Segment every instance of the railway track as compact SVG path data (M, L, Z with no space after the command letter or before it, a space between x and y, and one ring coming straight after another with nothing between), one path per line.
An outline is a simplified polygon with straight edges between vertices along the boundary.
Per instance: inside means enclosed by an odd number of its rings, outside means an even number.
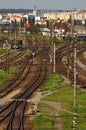
M27 51L27 53L25 49L17 50L17 51L9 52L8 54L5 54L4 55L0 57L1 60L0 60L0 69L5 69L6 66L9 66L10 67L10 66L14 66L16 65L23 60L22 59L23 59L24 62L24 59L26 59L25 56L29 53L31 53ZM31 55L31 54L30 54ZM23 57L23 58L22 58Z
M5 102L0 108L0 129L5 130L32 130L34 129L33 122L31 119L33 109L29 109L31 108L31 97L34 92L43 85L46 79L46 75L49 61L49 52L48 47L46 50L44 46L43 45L43 49L41 46L40 50L36 56L39 60L37 62L34 57L34 60L32 56L33 55L28 55L22 59L18 60L15 59L17 58L14 58L15 60L14 64L17 65L21 64L22 65L18 74L18 78L17 75L13 82L13 79L12 82L8 84L8 86L0 91L0 94L3 93L0 98L4 98L2 97L6 98L10 97L10 92L12 96L10 99L6 100L6 104ZM59 52L56 52L57 57L56 62L56 71L63 75L66 75L67 77L67 70L69 66L73 66L73 58L71 54L72 50L73 49L68 50L68 48L64 47L59 49ZM62 60L64 56L67 56L69 65L66 63ZM71 70L70 69L69 77L72 81L73 79L73 75ZM12 94L14 90L15 95L12 95ZM16 91L20 91L18 92L16 94ZM70 57L71 55L71 59ZM80 54L80 51L79 52Z
M56 68L57 72L63 75L64 75L71 80L72 84L73 82L73 74L74 76L73 71L74 65L73 48L69 48L65 46L63 46L63 47L57 50L56 53ZM86 85L86 79L85 81L86 73L83 67L82 66L81 68L79 64L77 64L77 70L78 74L77 79L77 84L81 85L79 86ZM85 67L86 62L83 57L82 58L81 55L82 57L82 53L86 51L86 48L82 48L84 47L78 49L77 47L78 50L77 51L77 60L78 58L79 60L81 56L81 58L80 62L84 64Z
M16 120L16 118L20 121L16 122L18 123L17 129L24 129L25 127L25 125L23 125L24 115L25 109L27 105L27 99L30 98L30 97L35 90L44 82L46 73L46 66L45 61L42 61L39 65L38 63L37 69L34 69L37 71L33 81L31 80L30 84L26 84L23 89L23 92L19 94L16 97L15 95L15 99L19 99L17 100L13 100L13 101L9 103L8 102L6 106L3 105L0 110L0 115L3 115L1 116L0 117L0 125L1 123L3 127L3 122L7 123L6 124L6 125L5 129L8 130L13 130L13 129L15 125L12 124L15 124ZM14 84L13 82L14 88L12 87L9 91L9 89L7 90L3 89L1 92L3 91L5 96L8 95L9 92L14 89L16 85L14 85L15 83ZM18 109L20 110L21 107L21 111L20 113L19 111L19 116L17 117L15 117L17 110L18 112L17 108ZM30 68L34 68L34 64L33 66L32 64L33 67L29 68L28 66L29 70L31 69L32 71L33 69ZM25 79L24 77L23 80L24 82L21 83L24 85ZM29 78L29 74L27 74L28 76ZM19 84L18 82L17 86ZM19 100L20 98L21 100L21 101ZM27 68L26 66L25 68ZM7 88L9 88L8 86ZM6 91L6 94L5 92Z
M19 72L14 79L9 82L1 91L0 89L0 98L2 98L9 94L10 93L17 88L18 88L18 86L24 79L25 81L25 78L29 72L31 64L30 62L29 64L29 60L28 60L24 67L21 68Z
M28 68L31 63L28 61L31 60L31 54L28 55L28 57L23 56L25 57L22 59L20 57L19 61L18 59L20 55L20 52L19 55L15 56L15 59L14 57L12 58L16 60L12 62L15 62L15 67L19 66L19 70L18 71L16 76L15 74L15 78L14 76L10 81L9 79L8 83L4 84L4 85L3 89L1 86L0 91L0 98L1 98L7 95L9 91L9 93L12 91L17 87L20 82L23 82L21 81L25 79L23 78L24 76L24 72L26 75L25 69ZM9 59L9 64L11 64L12 59ZM24 51L23 53L25 53ZM20 65L21 63L21 67ZM17 80L17 84L16 82Z

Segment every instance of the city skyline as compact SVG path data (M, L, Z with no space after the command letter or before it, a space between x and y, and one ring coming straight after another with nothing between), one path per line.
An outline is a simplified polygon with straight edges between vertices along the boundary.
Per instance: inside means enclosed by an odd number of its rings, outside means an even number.
M17 9L21 8L26 9L34 9L34 5L37 5L37 8L40 9L48 9L63 10L71 10L75 8L78 9L84 9L85 11L86 7L86 1L82 0L83 1L79 0L64 0L64 3L63 0L53 0L55 1L49 0L49 4L47 0L47 3L46 0L30 0L32 1L26 0L13 0L15 1L9 0L2 0L4 1L0 1L0 9L6 8L7 9L12 8Z

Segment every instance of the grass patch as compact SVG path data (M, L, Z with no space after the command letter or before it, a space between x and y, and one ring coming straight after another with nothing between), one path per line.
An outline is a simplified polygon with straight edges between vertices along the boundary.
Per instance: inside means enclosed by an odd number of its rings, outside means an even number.
M54 127L53 127L55 123L54 119L50 117L45 114L44 114L37 116L35 119L35 130L45 130L49 129L53 130Z
M35 124L35 130L42 130L53 129L51 130L55 129L55 125L56 121L54 117L49 116L49 112L50 113L54 112L55 114L55 110L47 105L43 103L39 103L38 105L38 109L41 110L40 113L40 115L36 116L34 120Z
M55 92L55 93L47 96L43 98L43 100L54 101L55 102L66 103L73 104L73 87L68 86L64 86L64 87L56 91Z
M43 98L43 100L53 101L54 102L58 102L62 103L63 108L64 108L70 111L73 111L73 107L74 97L74 90L72 86L68 85L65 86L64 84L64 86L61 90L60 88L59 91L54 91L56 92ZM86 108L85 103L86 105L86 99L85 101L86 97L86 93L83 92L79 89L77 89L77 100L76 98L77 104L77 112L81 114L82 115L84 115L86 112Z
M6 50L0 47L0 55L4 54L5 52L6 54Z
M61 117L61 120L64 130L72 130L73 122L73 117L74 119L73 114L70 114L66 112L62 112L60 113ZM76 127L77 126L76 130L86 130L86 124L85 126L86 121L85 118L77 117L76 120L76 125L77 123Z
M72 122L73 120L73 115L65 112L61 112L60 114L61 116L62 128L63 126L64 130L71 130L73 128L71 128L73 124Z
M51 74L51 75L48 80L48 83L47 81L42 89L43 91L48 90L54 90L61 87L60 83L61 85L61 83L64 79L59 75L55 74Z
M0 70L0 87L2 85L13 76L14 73L15 75L16 69L17 68L10 68L9 71L9 73L3 70Z
M6 54L7 53L7 49L5 49L2 47L0 47L0 55ZM8 52L11 52L12 50L13 49L8 49Z
M39 103L38 106L38 108L36 109L40 110L40 113L47 113L45 114L49 113L47 114L51 113L49 114L55 114L56 110L44 103Z
M74 128L71 128L73 124L73 118L74 114L73 116L74 108L74 90L73 86L66 84L65 83L63 87L61 87L61 82L62 84L63 78L61 76L57 75L51 75L49 78L48 82L47 82L43 88L43 90L53 90L55 89L56 91L50 95L47 96L42 99L45 100L51 101L55 102L58 102L62 104L62 109L66 109L65 110L65 112L62 110L61 111L59 114L61 117L62 126L63 130L70 130ZM79 89L77 89L76 98L77 96L76 102L77 100L76 112L77 110L77 115L80 115L80 117L78 116L76 120L77 125L77 129L75 130L86 130L86 102L86 93L82 91ZM46 128L42 128L45 129L47 129L46 119L48 118L45 116L44 117L40 115L40 116L36 117L40 119L39 121L37 118L36 123L37 126L37 123L40 124L39 127L42 125L43 126L45 126L46 123L46 125ZM49 111L49 105L48 107L43 105L41 105L40 107L40 111L41 109L44 114L46 111L47 115L48 113L52 113L53 112ZM49 124L51 128L51 124L53 124L53 123ZM50 117L48 119L52 120L50 118ZM42 122L42 123L41 125L41 120ZM39 128L38 129L35 130L39 130ZM53 128L51 129L53 130ZM55 124L55 121L54 122Z

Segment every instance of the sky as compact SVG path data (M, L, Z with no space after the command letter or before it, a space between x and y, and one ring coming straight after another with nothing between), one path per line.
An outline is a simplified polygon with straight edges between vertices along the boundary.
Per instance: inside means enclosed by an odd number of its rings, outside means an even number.
M17 8L30 9L34 9L34 5L37 5L37 9L53 9L60 10L58 9L63 10L73 10L74 8L79 9L86 9L86 0L0 0L0 9L4 8L9 9L7 8L12 8L19 9Z

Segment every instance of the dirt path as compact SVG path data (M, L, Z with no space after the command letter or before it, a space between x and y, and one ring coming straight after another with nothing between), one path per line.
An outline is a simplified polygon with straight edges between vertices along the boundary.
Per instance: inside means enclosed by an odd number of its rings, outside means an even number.
M39 89L37 92L35 92L31 99L31 103L32 101L35 105L35 108L33 109L37 110L37 107L38 103L43 103L47 105L55 111L54 113L53 111L53 116L57 117L56 120L57 124L56 122L55 127L57 130L62 130L62 125L60 116L58 119L59 113L61 111L67 111L63 109L62 108L61 103L49 101L45 101L41 99L56 92L56 90L52 91L48 90L50 91L44 92L46 91L41 92ZM65 83L70 84L70 81L64 77L63 76L64 80L61 85L62 87ZM52 115L52 111L50 114ZM68 113L70 113L69 111Z
M4 98L0 99L0 105L3 105L9 102L10 100L11 102L12 97L16 96L15 95L20 93L21 91L20 87L19 89L15 90L6 96Z
M83 55L84 59L86 59L86 51L82 53L84 54Z
M61 109L61 104L56 102L47 101L43 101L42 98L53 93L53 92L50 91L46 94L42 94L42 92L38 91L40 92L35 92L35 96L31 98L31 102L35 103L35 109L34 107L35 111L37 108L37 104L41 102L42 103L46 104L55 110L55 114L53 116L59 117L57 116L59 116L59 112L60 112L62 108ZM60 118L56 118L57 121L55 122L57 122L55 126L56 129L58 130L62 130L61 118L60 120Z
M85 72L86 70L86 65L85 65L78 59L77 58L77 63L79 67L83 69Z
M57 130L62 130L62 126L60 117L57 116L59 116L59 112L60 112L62 108L61 109L61 104L56 102L46 101L42 101L42 103L44 103L53 108L53 110L54 108L56 112L55 113L53 116L57 117L56 120L57 123L55 124L55 128L57 128Z

